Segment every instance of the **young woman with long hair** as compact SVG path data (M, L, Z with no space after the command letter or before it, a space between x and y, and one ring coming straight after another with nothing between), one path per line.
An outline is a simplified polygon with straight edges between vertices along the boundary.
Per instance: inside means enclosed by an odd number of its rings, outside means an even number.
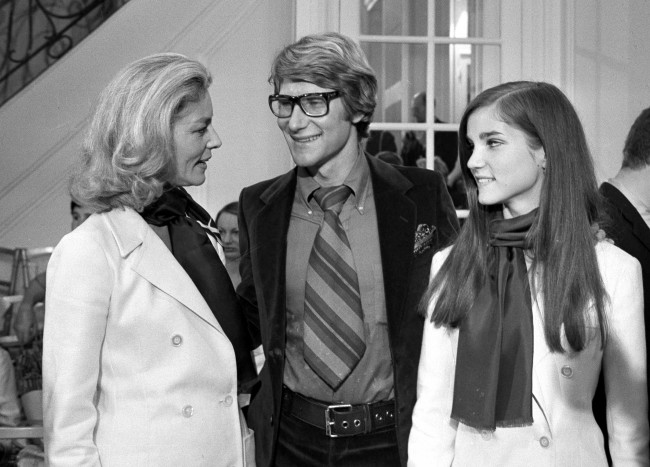
M480 93L466 108L459 127L459 152L471 211L455 244L435 255L432 265L432 280L421 305L427 316L418 375L418 395L409 442L409 465L447 465L607 466L603 437L592 415L592 400L602 365L606 381L611 454L615 465L649 465L645 348L641 270L637 261L604 239L598 228L602 211L592 162L580 120L566 96L552 84L537 82L510 82Z

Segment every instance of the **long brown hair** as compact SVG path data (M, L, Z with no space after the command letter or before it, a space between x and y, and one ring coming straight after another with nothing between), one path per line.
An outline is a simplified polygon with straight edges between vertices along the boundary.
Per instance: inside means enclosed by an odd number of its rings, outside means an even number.
M546 155L546 167L537 219L531 229L533 259L529 277L539 273L539 281L531 281L534 288L537 284L542 291L546 342L552 351L564 352L561 339L562 324L569 346L576 351L582 350L586 343L587 309L592 304L597 312L602 346L607 338L604 308L606 294L600 274L594 245L596 240L591 226L600 220L602 209L591 157L581 123L571 103L557 87L547 83L522 81L502 84L482 92L467 107L461 120L459 131L459 145L460 161L466 186L470 213L449 255L423 297L421 308L425 310L434 295L438 295L431 319L435 323L454 327L458 325L475 301L487 275L488 223L503 208L499 205L479 205L477 183L466 165L473 151L467 139L467 125L470 115L478 109L493 105L498 119L526 133L530 147L543 147Z

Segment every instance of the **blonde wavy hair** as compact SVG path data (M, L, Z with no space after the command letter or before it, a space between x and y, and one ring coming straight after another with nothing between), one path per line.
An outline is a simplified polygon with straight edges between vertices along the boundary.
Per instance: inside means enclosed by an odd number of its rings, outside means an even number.
M163 186L172 180L176 171L172 124L189 103L199 102L204 96L213 79L204 65L181 54L161 53L142 58L130 64L121 71L117 75L101 93L81 154L81 160L70 179L69 191L73 199L97 212L102 212L128 206L140 212L162 194Z

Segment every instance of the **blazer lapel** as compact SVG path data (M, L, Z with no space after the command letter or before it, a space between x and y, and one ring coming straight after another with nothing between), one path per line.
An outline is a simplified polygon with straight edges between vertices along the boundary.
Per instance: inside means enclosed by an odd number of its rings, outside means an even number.
M132 269L138 274L157 288L185 306L221 333L224 332L207 304L191 279L169 250L156 234L138 214L130 208L120 210L114 210L109 213L109 224L117 241L120 254L129 262Z
M254 240L251 244L254 248L257 262L261 266L259 271L264 304L257 304L268 311L269 322L278 323L282 336L274 336L284 342L285 319L286 268L287 236L296 184L296 170L292 170L278 179L260 195L260 200L264 204L251 227Z
M372 157L367 157L369 165L376 207L379 238L388 322L397 325L402 322L401 317L404 311L402 306L408 291L409 275L413 258L417 215L415 203L405 194L413 185L410 181L390 165L377 163Z

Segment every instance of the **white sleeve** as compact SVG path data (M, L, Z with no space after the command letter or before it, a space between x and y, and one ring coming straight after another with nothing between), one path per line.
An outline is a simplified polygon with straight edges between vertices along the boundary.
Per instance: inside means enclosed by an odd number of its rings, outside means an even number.
M457 337L458 330L445 327L437 327L430 321L431 305L425 319L423 339L417 378L417 398L413 413L412 424L408 445L408 467L428 466L450 466L453 460L455 440L458 423L450 418L453 399ZM444 251L435 255L432 264L432 278L439 269L446 256Z
M609 446L614 466L650 466L648 446L649 431L648 424L648 412L645 333L642 277L640 263L630 258L623 258L629 260L611 266L606 284L611 304L611 311L608 315L608 339L604 352L603 361L607 408L607 423L609 435Z
M104 339L110 301L114 278L104 250L88 231L81 235L73 231L74 236L67 235L55 249L47 268L46 304L43 358L43 392L44 426L46 453L50 466L100 466L100 460L93 436L98 416L95 404L100 373L101 348Z

